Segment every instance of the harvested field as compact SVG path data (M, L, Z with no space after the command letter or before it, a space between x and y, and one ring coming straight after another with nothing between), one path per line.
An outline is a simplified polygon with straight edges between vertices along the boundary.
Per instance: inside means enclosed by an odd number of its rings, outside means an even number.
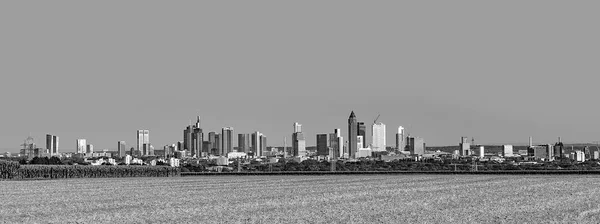
M156 178L72 179L29 181L0 181L1 196L0 221L6 223L64 223L68 222L91 223L277 223L349 223L480 222L536 223L541 222L600 222L600 176L590 175L562 175L558 176L536 175L352 175L348 176L215 176Z

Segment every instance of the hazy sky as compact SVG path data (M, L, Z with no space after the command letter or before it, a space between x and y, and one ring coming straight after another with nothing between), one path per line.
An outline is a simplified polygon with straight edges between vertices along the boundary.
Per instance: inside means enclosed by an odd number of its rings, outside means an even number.
M150 142L157 148L182 140L183 127L200 114L204 132L217 131L226 126L234 126L235 134L259 131L267 134L269 145L283 146L283 137L288 135L288 147L294 122L302 123L308 145L315 145L316 134L330 132L339 127L347 138L347 120L351 110L370 127L375 117L387 125L387 145L395 145L394 136L398 126L405 126L412 135L423 137L428 145L456 145L462 136L474 137L478 143L524 143L532 135L535 143L553 143L559 135L567 142L591 142L599 139L598 98L600 46L598 1L227 1L0 1L0 91L2 111L0 118L0 151L17 152L20 144L31 133L39 146L44 147L45 133L60 136L60 151L75 151L75 139L84 138L98 149L115 149L119 140L127 141L128 147L135 146L136 129L150 129Z

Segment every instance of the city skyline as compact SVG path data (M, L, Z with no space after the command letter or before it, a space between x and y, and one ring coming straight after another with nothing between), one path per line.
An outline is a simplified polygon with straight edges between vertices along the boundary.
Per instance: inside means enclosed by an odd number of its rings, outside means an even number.
M214 131L220 133L221 127L234 127L236 133L251 133L257 130L268 135L270 145L282 145L284 136L290 138L289 125L295 121L302 123L307 143L313 145L318 133L329 133L332 128L340 128L347 139L346 119L349 111L354 110L367 127L379 113L387 127L404 126L408 134L424 137L429 145L455 145L459 136L475 137L476 142L489 144L525 142L530 135L539 143L553 143L559 135L567 142L591 142L600 140L597 97L599 32L593 28L600 17L594 10L599 4L595 2L573 4L557 1L545 2L541 11L539 2L522 2L517 5L506 2L474 2L461 1L441 2L435 5L419 2L322 2L317 6L304 2L244 2L234 5L222 2L151 3L142 11L136 2L123 2L116 6L109 2L81 2L77 11L67 2L43 2L36 6L18 1L1 2L0 13L10 19L0 20L4 31L0 91L5 109L0 117L0 151L16 152L27 135L34 136L38 146L44 146L44 136L49 133L61 137L60 151L74 151L74 139L85 138L97 149L114 149L118 140L135 143L134 130L151 130L153 146L160 147L180 139L190 117L202 115L204 132ZM386 139L389 146L395 136L388 128ZM371 134L366 134L366 142L371 143Z

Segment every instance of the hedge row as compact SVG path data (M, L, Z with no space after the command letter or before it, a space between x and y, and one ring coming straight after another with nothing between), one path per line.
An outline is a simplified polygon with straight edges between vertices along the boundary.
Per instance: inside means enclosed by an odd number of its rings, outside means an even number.
M22 165L14 169L14 166L9 169L8 168L0 167L2 179L41 179L72 178L108 178L131 177L167 177L180 176L180 169L167 166L91 166L69 165Z

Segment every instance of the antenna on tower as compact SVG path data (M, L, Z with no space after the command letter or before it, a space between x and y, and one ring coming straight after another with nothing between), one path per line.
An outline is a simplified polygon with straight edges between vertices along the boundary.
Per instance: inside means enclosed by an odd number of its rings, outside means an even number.
M375 119L373 123L374 124L376 124L378 119L379 119L380 115L379 113L378 115Z

